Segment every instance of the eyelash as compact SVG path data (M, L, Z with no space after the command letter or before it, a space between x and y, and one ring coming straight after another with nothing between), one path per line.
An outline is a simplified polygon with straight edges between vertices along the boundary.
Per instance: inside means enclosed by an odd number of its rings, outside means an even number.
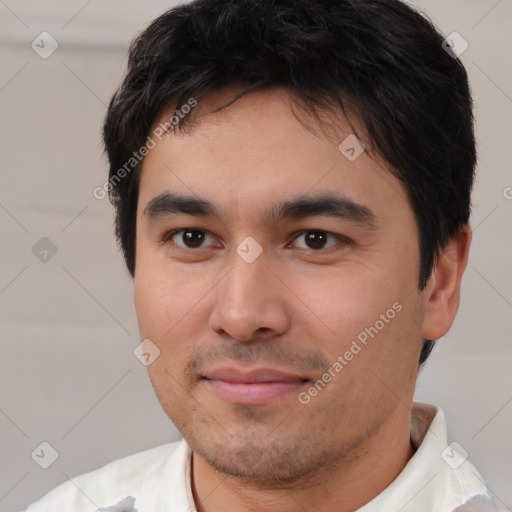
M167 233L163 236L162 243L165 244L171 242L180 249L187 251L195 251L206 248L202 246L197 248L182 247L171 240L175 235L189 231L196 231L214 237L207 231L195 228L183 228L174 230ZM341 235L324 230L318 229L306 229L295 233L292 242L301 236L305 234L313 232L318 233L323 233L336 239L341 243L345 245L349 245L353 244L353 241ZM336 245L327 248L313 249L301 248L301 249L310 251L314 253L326 252L330 249L336 248Z

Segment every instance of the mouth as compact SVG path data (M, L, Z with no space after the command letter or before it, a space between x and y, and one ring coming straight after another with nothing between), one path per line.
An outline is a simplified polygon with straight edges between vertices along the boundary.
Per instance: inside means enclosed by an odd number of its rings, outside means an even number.
M247 371L232 367L224 367L205 372L202 379L211 391L221 398L236 405L263 405L297 392L310 380L301 376L269 368L260 368Z

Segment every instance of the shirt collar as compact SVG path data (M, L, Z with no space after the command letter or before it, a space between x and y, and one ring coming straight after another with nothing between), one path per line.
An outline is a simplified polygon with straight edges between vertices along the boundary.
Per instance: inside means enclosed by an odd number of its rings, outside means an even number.
M467 459L467 452L457 443L448 444L446 421L442 408L414 402L411 413L411 442L418 449L395 480L381 493L366 505L361 508L358 512L450 512L473 497L479 495L487 495L487 490L482 478L476 469Z

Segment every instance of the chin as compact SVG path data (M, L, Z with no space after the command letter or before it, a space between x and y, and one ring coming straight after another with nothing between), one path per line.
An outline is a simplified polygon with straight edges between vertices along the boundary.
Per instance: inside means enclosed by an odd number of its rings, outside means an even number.
M267 489L293 487L303 481L310 484L322 467L329 467L341 454L325 444L325 438L320 440L318 435L313 436L314 432L308 432L312 437L307 439L300 435L294 436L290 429L282 430L277 429L270 433L267 427L263 433L257 433L258 429L243 427L243 430L235 433L231 428L229 433L217 424L217 430L210 425L203 429L189 423L181 432L195 455L201 457L210 467L223 474L255 487Z

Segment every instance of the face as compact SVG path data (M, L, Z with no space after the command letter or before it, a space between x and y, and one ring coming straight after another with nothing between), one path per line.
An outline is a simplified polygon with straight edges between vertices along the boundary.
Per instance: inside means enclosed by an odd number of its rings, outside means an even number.
M353 161L351 150L341 152L337 146L354 131L341 113L331 119L331 131L306 129L288 95L282 89L248 94L218 113L210 113L230 95L225 92L198 103L199 120L189 135L167 134L147 155L141 172L136 231L135 302L141 337L156 344L161 353L148 368L152 384L164 409L196 454L216 470L253 481L291 482L312 473L323 465L351 458L412 396L422 341L425 297L417 290L420 257L416 222L403 185L366 151Z

